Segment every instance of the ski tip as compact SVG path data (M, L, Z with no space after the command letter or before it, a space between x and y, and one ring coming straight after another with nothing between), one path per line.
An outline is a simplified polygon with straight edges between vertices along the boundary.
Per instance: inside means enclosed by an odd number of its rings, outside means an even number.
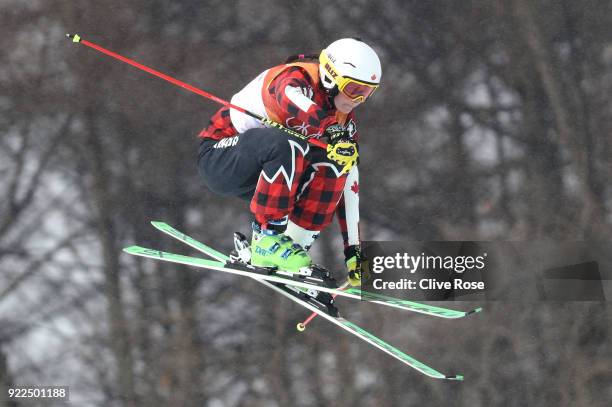
M155 220L150 222L152 225L156 227L159 226L165 225L167 223L160 221L155 221Z
M467 312L466 315L466 316L471 314L478 313L482 312L483 308L481 307L477 307L479 308L476 308L472 310Z
M80 43L81 38L78 34L74 34L66 33L66 37L72 40L72 42L78 43L79 41Z
M449 376L444 377L449 380L462 381L464 380L464 376L462 375L453 375Z
M124 252L129 253L131 254L139 250L141 248L138 246L133 245L133 246L126 247L121 250Z

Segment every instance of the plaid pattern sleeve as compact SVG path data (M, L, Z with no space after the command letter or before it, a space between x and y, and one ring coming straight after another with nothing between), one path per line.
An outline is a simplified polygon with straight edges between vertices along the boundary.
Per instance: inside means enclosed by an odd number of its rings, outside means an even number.
M291 67L280 74L274 79L268 88L270 97L267 107L280 119L281 123L294 130L298 131L307 136L320 137L325 129L336 121L335 114L331 112L331 107L328 102L326 93L318 89L317 84L313 83L309 76L300 67ZM286 91L288 87L296 88L300 89L304 97L312 101L309 105L306 111L300 108L296 102L291 100Z
M229 107L223 106L212 116L208 125L208 126L201 131L198 136L200 138L210 138L215 140L219 140L224 138L233 136L238 133L232 124L230 116L230 112Z

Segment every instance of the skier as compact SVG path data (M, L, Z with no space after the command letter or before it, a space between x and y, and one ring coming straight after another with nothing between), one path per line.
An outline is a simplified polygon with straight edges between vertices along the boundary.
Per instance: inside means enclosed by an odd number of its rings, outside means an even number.
M208 126L199 133L201 140L198 158L199 173L208 187L215 192L248 200L255 220L252 224L251 265L266 267L275 266L282 270L293 272L312 264L307 251L319 234L332 220L334 213L338 216L342 232L349 283L354 286L361 284L362 262L358 224L359 218L358 134L353 110L371 96L380 84L381 68L379 58L372 48L359 39L345 38L333 42L317 56L298 55L290 58L283 64L264 71L231 98L230 102L308 136L323 140L331 146L327 151L276 128L266 127L260 122L234 109L223 107L213 115Z

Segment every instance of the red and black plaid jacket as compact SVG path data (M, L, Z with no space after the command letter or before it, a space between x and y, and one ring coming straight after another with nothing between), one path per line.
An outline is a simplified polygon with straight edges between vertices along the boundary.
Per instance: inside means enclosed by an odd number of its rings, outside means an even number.
M291 64L271 68L279 70L266 88L262 89L262 98L269 118L305 135L317 138L321 137L327 127L338 122L345 124L352 122L352 136L356 141L358 137L354 123L354 112L345 115L337 111L330 102L328 93L320 86L318 78L318 64L312 63L314 69L306 69L300 64ZM200 132L199 137L217 140L233 136L238 133L232 123L229 108L224 106L213 115L207 127ZM299 108L286 94L287 87L300 88L303 94L314 102L306 111ZM344 207L344 199L340 199L336 212L340 225L345 246L348 244L346 218Z

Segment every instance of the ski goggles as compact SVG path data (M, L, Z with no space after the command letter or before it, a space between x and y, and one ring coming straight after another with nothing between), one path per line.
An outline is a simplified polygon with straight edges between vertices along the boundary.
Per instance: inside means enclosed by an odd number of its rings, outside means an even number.
M320 56L320 62L335 82L339 91L353 101L363 102L374 93L374 91L378 88L379 84L360 80L346 76L339 75L333 64L327 54L326 50L323 50Z
M362 102L372 95L379 85L364 82L348 77L335 77L339 91L352 100L356 102Z

